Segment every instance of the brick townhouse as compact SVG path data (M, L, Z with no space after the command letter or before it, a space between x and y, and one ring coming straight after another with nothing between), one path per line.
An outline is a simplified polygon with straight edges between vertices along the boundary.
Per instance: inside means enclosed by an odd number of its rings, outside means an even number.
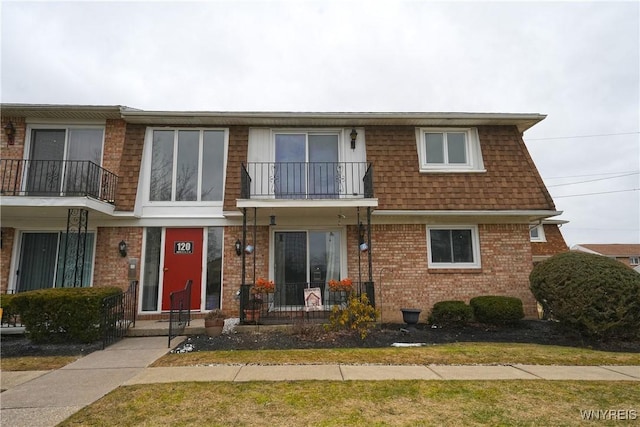
M435 302L491 294L521 297L528 317L536 316L536 305L527 285L533 261L567 249L554 217L559 214L523 142L522 133L546 117L539 114L445 113L298 113L146 111L117 106L2 104L1 177L2 189L2 236L0 285L3 293L67 286L128 286L130 279L139 280L138 318L161 318L169 307L169 295L191 281L191 309L201 313L217 307L241 317L252 286L259 278L275 282L275 292L264 296L263 318L286 323L305 313L305 290L316 289L323 310L343 301L329 288L329 281L348 278L381 309L384 322L401 321L401 307L421 308L426 315Z

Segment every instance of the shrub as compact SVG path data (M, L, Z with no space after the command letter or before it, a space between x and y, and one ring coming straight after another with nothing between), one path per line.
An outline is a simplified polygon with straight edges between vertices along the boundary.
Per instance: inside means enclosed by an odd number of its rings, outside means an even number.
M498 324L503 324L514 323L524 318L524 312L522 302L520 299L514 297L500 296L480 296L471 299L470 304L475 318L479 323Z
M367 336L379 314L379 311L370 305L367 295L363 294L359 296L351 293L346 307L334 306L329 319L328 329L335 330L346 330L356 332L362 340Z
M102 321L102 302L105 297L121 293L122 289L115 287L104 287L102 288L58 288L37 290L16 294L13 302L21 318L30 339L35 342L92 342L101 338L103 329Z
M13 322L17 314L14 301L15 294L0 294L0 308L2 308L2 318L1 323L8 323Z
M472 310L470 306L461 301L440 301L434 305L428 320L429 323L441 326L464 326L472 319Z
M622 338L636 338L640 336L640 275L618 261L597 255L577 252L569 252L554 256L536 265L530 275L530 283L532 292L547 314L565 326L591 338L606 339L615 337Z

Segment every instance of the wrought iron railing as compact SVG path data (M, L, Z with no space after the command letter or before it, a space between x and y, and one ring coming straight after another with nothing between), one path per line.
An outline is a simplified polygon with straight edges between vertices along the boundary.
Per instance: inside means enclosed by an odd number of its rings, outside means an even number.
M128 288L125 292L104 298L102 304L103 349L124 337L129 327L135 326L137 301L138 281L131 281Z
M342 198L373 198L373 171L371 165L365 162L251 162L242 165L241 192L241 198L323 199Z
M252 294L253 285L249 284L241 287L240 314L241 321L248 324L289 323L300 321L322 321L327 319L334 307L346 307L350 293L357 295L367 294L370 303L375 307L374 282L353 283L352 292L342 291L332 291L325 282L301 282L297 283L276 284L276 289L274 293L262 294Z
M0 159L0 194L7 196L87 197L115 204L115 199L118 180L118 176L91 161L63 160Z
M168 347L171 347L171 340L184 332L185 326L190 325L191 295L192 280L187 280L185 287L183 290L171 292L170 297L169 332L168 339Z

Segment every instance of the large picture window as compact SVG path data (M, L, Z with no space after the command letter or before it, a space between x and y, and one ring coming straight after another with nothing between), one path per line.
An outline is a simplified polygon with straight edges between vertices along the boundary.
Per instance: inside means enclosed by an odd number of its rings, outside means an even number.
M428 248L428 262L430 268L480 268L479 243L477 227L473 226L456 226L454 227L429 227L427 232Z
M149 201L223 201L225 159L225 130L153 130L149 195Z

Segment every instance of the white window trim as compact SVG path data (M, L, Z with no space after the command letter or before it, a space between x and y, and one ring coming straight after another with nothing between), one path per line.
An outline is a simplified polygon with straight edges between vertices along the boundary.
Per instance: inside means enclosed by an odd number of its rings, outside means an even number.
M453 172L486 172L484 166L477 128L416 128L416 140L419 157L419 170L424 173ZM465 133L466 145L467 163L463 164L431 164L426 162L426 150L425 133Z
M546 242L546 236L544 230L544 228L542 224L538 224L538 225L531 226L529 230L530 232L530 241L533 242ZM537 228L538 232L538 236L536 237L532 237L531 234L531 230L532 230Z
M136 200L136 211L139 215L143 215L149 217L184 216L184 211L175 212L175 208L194 207L219 207L221 210L225 199L228 155L229 139L229 128L213 128L199 127L195 128L175 127L147 127L144 142L142 165L139 178L138 193ZM203 148L202 139L202 131L224 131L223 183L222 184L223 188L221 201L150 201L150 192L153 133L157 130L161 130L174 131L174 157L177 149L176 139L178 134L176 131L185 130L201 131L199 138L199 164L202 164L202 152ZM200 192L201 175L198 178L198 197L201 197ZM174 176L172 184L175 188L175 171L173 171ZM172 198L174 191L172 187Z
M640 264L640 256L631 256L630 258L629 256L629 261L630 265L635 266Z
M428 268L437 269L481 269L480 247L480 243L478 229L478 225L438 225L436 226L427 226L426 232L427 244L427 252ZM437 230L439 229L450 230L454 229L459 230L471 230L472 245L472 249L474 260L472 263L457 263L453 262L449 263L435 262L432 261L432 257L430 233L431 230Z

